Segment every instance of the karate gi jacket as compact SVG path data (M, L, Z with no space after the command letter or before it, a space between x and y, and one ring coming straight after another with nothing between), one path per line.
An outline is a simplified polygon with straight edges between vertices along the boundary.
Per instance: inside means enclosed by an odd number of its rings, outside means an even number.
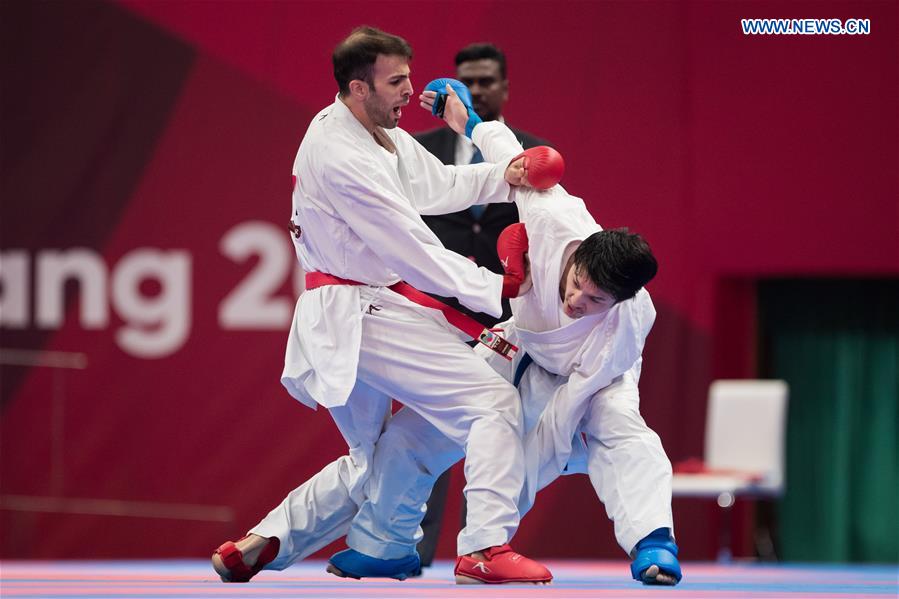
M402 280L425 292L456 298L472 310L500 315L502 277L446 249L424 223L421 214L440 214L462 210L474 204L511 201L509 185L504 180L505 166L492 164L445 166L399 127L384 132L396 146L395 155L382 148L339 98L312 119L292 165L294 180L291 221L299 230L292 237L299 263L306 272L317 271L374 286L387 286ZM281 382L293 397L311 407L344 405L355 383L362 332L362 311L358 287L336 284L304 292L298 300L289 336ZM423 318L436 318L446 323L441 313L397 297L422 311Z
M559 184L545 191L516 187L511 193L528 234L530 270L533 284L527 292L511 301L513 318L496 326L504 329L504 335L532 357L535 363L547 371L568 378L560 380L552 397L521 393L527 430L531 429L550 401L565 402L574 407L569 412L579 419L585 412L592 397L632 368L639 369L643 347L656 315L649 293L643 288L633 298L617 303L605 313L574 319L567 318L562 311L559 287L564 268L563 259L568 248L601 230L581 199L570 195ZM531 494L560 473L582 472L586 471L586 449L581 436L556 439L557 447L552 451L541 449L543 455L553 454L554 464L542 464L539 468L549 470L538 474L529 464L528 485ZM476 125L472 138L488 161L503 165L523 150L512 133L503 123L491 122ZM516 364L505 363L479 349L477 350L510 381Z

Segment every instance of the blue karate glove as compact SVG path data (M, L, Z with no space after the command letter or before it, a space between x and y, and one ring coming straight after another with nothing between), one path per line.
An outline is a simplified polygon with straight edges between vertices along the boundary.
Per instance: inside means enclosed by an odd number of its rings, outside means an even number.
M451 78L441 78L432 81L425 86L424 90L436 92L437 96L432 107L432 114L439 118L443 118L446 100L449 94L446 89L447 83L455 91L458 97L468 111L468 119L465 129L465 133L468 138L471 138L474 127L482 121L472 107L472 100L470 92L462 82Z

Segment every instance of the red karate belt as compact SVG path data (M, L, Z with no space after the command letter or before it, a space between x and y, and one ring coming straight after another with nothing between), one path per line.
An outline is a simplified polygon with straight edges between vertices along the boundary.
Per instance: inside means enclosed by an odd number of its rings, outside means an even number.
M485 328L482 324L440 301L433 298L422 292L405 282L401 281L387 287L391 290L405 297L416 304L441 311L449 323L463 332L472 339L476 340L505 358L511 361L520 349L491 329ZM310 272L305 275L306 290L310 290L329 285L365 285L365 283L340 278L330 274L319 272Z

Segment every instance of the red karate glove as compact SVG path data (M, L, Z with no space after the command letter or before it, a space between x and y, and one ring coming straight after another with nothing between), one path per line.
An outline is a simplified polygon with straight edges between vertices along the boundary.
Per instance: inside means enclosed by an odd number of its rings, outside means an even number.
M525 255L528 251L529 243L525 225L521 223L516 223L507 227L502 231L497 240L497 251L504 270L502 297L506 298L517 297L527 274L527 267Z
M514 158L511 162L524 157L524 171L528 184L537 190L546 190L557 184L563 178L565 167L564 161L560 153L548 146L538 146L526 150Z

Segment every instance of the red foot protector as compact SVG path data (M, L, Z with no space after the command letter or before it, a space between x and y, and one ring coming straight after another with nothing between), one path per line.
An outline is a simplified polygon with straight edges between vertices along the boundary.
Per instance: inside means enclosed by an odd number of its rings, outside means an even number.
M474 583L500 584L505 583L549 583L552 579L552 573L541 564L514 552L508 544L489 548L483 551L485 559L479 560L469 556L461 556L457 557L455 569L456 582L461 584Z
M222 571L213 561L214 568L224 582L246 583L266 565L275 559L278 553L280 544L279 539L272 537L260 554L256 562L252 567L248 567L243 561L243 555L234 542L228 540L215 550L213 556L218 555L226 571Z

